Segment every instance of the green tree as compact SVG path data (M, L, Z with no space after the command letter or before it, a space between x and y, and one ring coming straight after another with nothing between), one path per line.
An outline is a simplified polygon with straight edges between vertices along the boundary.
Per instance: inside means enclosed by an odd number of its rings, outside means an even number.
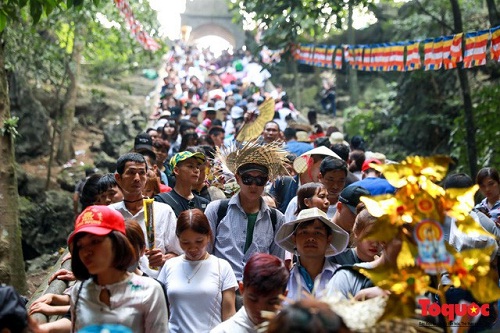
M10 107L5 60L4 43L0 43L0 123L2 124L0 156L2 163L0 171L0 209L2 234L0 238L0 282L12 285L21 292L26 292L26 283L21 244L21 233L19 223L17 180L15 171L14 148L14 138L15 128L10 113ZM27 4L26 0L12 0L0 6L0 39L3 39L4 31L8 24L19 19ZM42 16L51 14L55 7L64 4L59 0L52 0L48 1L29 1L29 12L34 23L38 22ZM68 1L69 6L80 6L82 1Z

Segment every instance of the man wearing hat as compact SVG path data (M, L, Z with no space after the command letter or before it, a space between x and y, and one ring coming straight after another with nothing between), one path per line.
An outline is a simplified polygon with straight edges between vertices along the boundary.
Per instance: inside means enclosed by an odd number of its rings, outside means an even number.
M235 175L236 182L240 187L240 191L234 195L227 201L221 200L213 201L207 206L205 213L210 223L214 237L214 245L210 252L216 256L228 261L231 265L238 281L243 279L243 268L250 257L255 253L261 252L272 254L280 258L284 258L284 251L275 243L274 238L275 233L284 222L284 217L282 213L269 207L263 200L261 196L268 181L273 181L276 177L287 173L284 165L287 152L278 145L259 145L254 142L247 142L243 147L219 151L216 158L224 163L228 170ZM226 205L226 214L220 214L220 209L222 205Z
M337 209L332 219L334 223L350 234L352 230L357 213L356 208L360 201L360 196L369 196L370 192L364 188L355 184L351 184L342 190L339 196L337 204Z
M286 143L284 148L288 151L298 156L303 154L314 148L308 141L299 141L298 137L298 133L295 128L287 127L283 132ZM304 133L308 140L307 132L300 131L300 133Z
M202 153L199 152L193 153L189 151L184 151L174 155L170 160L170 168L176 179L174 187L172 191L165 193L160 193L154 197L155 201L165 203L171 206L177 218L182 211L190 209L197 208L204 211L210 201L193 193L192 192L192 188L197 184L200 173L200 168L204 167L205 157Z
M396 189L384 178L382 178L382 173L373 168L373 165L380 165L383 163L377 159L372 158L364 160L361 171L363 179L352 184L355 185L362 186L370 192L370 195L390 194L394 194Z
M339 265L333 263L325 259L339 253L343 252L348 244L349 238L348 233L331 221L324 212L317 208L309 208L301 211L296 220L288 222L281 226L276 235L275 241L283 249L296 254L298 258L297 262L291 271L289 281L287 286L288 292L287 298L297 301L304 297L304 292L315 296L321 293Z

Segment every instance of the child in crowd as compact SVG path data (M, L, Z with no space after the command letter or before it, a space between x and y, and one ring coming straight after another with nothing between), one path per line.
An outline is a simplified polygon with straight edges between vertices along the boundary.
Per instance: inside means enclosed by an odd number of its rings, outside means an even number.
M276 242L279 246L288 251L296 254L298 258L297 262L291 271L290 279L288 283L288 297L293 300L298 300L304 297L304 293L317 295L323 290L338 266L325 259L325 257L332 256L343 251L348 244L349 236L346 232L335 224L327 217L325 212L317 208L310 208L300 211L296 220L288 222L281 226L276 236Z

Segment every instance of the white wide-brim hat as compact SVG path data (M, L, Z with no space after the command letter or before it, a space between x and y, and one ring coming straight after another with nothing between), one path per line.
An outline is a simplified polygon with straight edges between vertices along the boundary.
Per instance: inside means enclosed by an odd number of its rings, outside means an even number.
M336 158L341 159L337 154L328 148L324 146L320 146L320 147L315 148L304 153L294 160L293 167L296 172L300 174L300 173L304 173L308 168L308 158L312 155L318 155L331 156Z
M285 223L279 228L274 241L282 248L292 253L294 253L296 246L292 239L295 230L300 223L317 219L324 223L327 227L331 229L333 235L330 244L325 253L325 257L333 256L344 251L348 244L349 240L349 234L330 220L328 218L325 212L317 208L311 208L300 211L296 220Z

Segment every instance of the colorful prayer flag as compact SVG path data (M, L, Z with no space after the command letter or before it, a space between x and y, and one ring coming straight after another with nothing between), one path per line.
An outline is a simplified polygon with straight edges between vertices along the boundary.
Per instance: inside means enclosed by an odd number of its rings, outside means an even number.
M335 54L334 62L333 67L335 69L342 69L343 50L343 49L339 47L339 48L336 49Z
M450 60L456 64L463 61L462 45L463 33L459 33L459 34L454 35L451 47L450 48Z
M464 68L472 68L470 67L485 65L486 63L486 48L489 36L489 30L484 30L480 31L474 32L464 34L466 37L465 40L464 65Z
M443 41L441 36L436 38L431 38L424 41L424 66L425 70L439 70L442 66L442 49Z
M421 67L421 60L419 50L419 45L420 45L419 41L415 41L413 42L409 42L409 43L406 47L406 59L405 70L407 71L411 71L422 68Z
M404 67L404 43L400 42L396 43L394 43L391 47L391 55L389 61L389 70L396 71L403 71Z
M498 27L495 27L490 30L491 34L491 48L490 46L491 59L495 61L500 62L500 26L496 26Z
M317 45L319 46L315 46L314 51L313 60L314 66L319 67L326 67L326 45Z
M326 64L326 68L333 68L333 59L335 51L336 46L335 45L331 45L327 47L326 54L326 58L325 60Z

